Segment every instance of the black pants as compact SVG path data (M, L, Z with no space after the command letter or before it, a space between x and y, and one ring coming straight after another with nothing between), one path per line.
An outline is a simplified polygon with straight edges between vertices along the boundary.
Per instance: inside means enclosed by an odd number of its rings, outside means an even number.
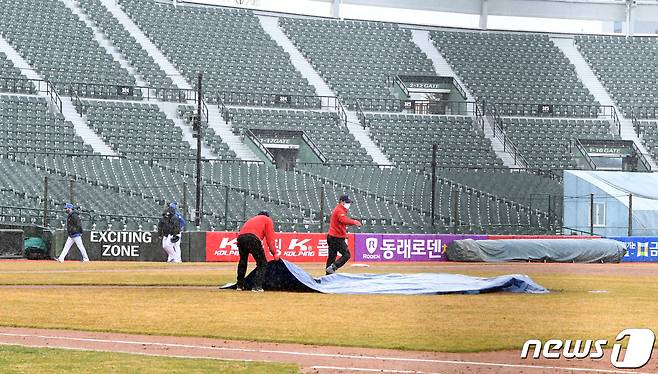
M328 235L327 237L328 249L328 256L326 266L327 267L333 264L337 270L342 267L351 257L346 240L343 238L339 238ZM341 256L337 262L336 259L338 252Z
M253 288L262 288L263 280L266 268L267 262L261 240L254 235L250 234L244 234L237 237L237 244L240 256L237 271L237 285L243 288L247 267L248 257L250 253L256 262L257 266L255 275Z

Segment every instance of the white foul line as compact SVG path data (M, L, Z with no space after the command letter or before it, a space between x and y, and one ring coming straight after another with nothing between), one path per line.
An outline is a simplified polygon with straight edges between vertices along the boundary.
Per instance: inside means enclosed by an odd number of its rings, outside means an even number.
M140 352L128 352L122 351L86 348L59 347L44 345L29 344L29 347L34 348L57 349L77 351L110 353L118 353L134 355L171 358L188 359L196 360L194 359L202 359L226 361L245 362L275 362L273 361L264 360L242 359L221 358L209 356L191 356L179 355L163 354ZM0 346L25 346L15 343L10 343L0 342Z
M132 341L105 339L65 337L61 336L53 336L26 334L4 333L0 333L0 336L21 337L29 337L45 339L106 343L133 345L146 345L181 348L188 348L221 351L228 351L281 354L303 356L341 358L371 360L436 363L445 364L466 365L490 366L516 368L539 369L566 370L589 372L621 374L652 374L647 372L636 372L617 370L565 367L533 365L511 364L483 362L427 359L407 358L379 356L366 356L338 354L317 353L259 349L216 347L213 347L172 343L147 342L143 341Z

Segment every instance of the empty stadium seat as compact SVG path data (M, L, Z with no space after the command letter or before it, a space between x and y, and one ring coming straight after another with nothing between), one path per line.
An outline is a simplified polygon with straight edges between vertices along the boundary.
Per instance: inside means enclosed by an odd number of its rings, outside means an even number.
M25 60L47 79L55 83L60 91L68 91L70 82L83 82L88 85L98 84L113 85L135 85L135 79L125 70L94 40L92 31L60 1L20 0L0 0L0 6L3 10L0 14L0 30L5 38L22 56ZM78 93L90 96L103 96L94 94L90 89Z
M610 123L605 120L579 120L535 118L503 118L504 128L507 134L523 156L529 162L529 167L547 170L554 169L576 168L576 163L573 157L575 139L619 139L618 135L612 135L610 128Z
M79 0L79 4L86 13L121 52L144 78L150 87L158 88L171 89L177 88L172 81L153 59L141 46L129 32L125 30L122 26L107 9L100 0ZM162 92L163 96L167 93ZM164 97L169 99L172 97Z
M287 54L267 35L260 25L257 17L250 11L226 8L178 6L150 1L120 0L120 4L132 19L190 82L196 82L197 74L203 72L203 83L204 91L209 102L214 102L220 93L233 91L237 92L315 96L315 91L292 65ZM308 105L316 106L315 101Z
M26 77L22 75L20 69L14 66L13 62L7 58L7 56L2 52L0 52L0 92L27 93L34 93L35 89L32 83L28 81Z
M401 167L408 167L421 169L429 167L432 156L432 144L438 144L438 164L456 167L461 166L502 166L502 162L495 154L489 140L474 129L473 118L462 116L409 115L403 114L366 114L367 119L373 139L395 164Z
M581 83L568 59L550 40L548 35L527 33L473 32L433 31L430 34L435 45L475 96L486 101L504 103L562 104L575 104L598 105L593 96Z
M626 117L631 118L633 107L640 106L655 107L658 94L656 90L658 83L655 66L658 55L658 41L653 37L597 36L576 36L575 41L579 50L593 70L600 81L623 112ZM650 117L655 117L655 110Z
M436 75L431 63L423 53L411 40L411 32L401 28L397 25L378 22L350 21L286 18L281 17L279 21L280 25L296 46L311 63L315 69L326 81L337 95L344 99L348 106L354 107L354 98L394 98L386 82L388 75ZM382 110L393 110L394 108L381 107Z
M11 96L1 95L0 100L0 139L3 145L0 149L0 153L23 153L27 152L50 153L92 153L92 148L88 145L76 134L72 123L65 120L60 112L51 112L48 108L48 102L43 97L27 96Z
M101 101L83 101L84 112L89 120L90 127L95 130L102 139L121 155L151 159L174 158L186 158L193 159L195 154L187 142L182 140L182 131L160 111L157 105L149 104Z

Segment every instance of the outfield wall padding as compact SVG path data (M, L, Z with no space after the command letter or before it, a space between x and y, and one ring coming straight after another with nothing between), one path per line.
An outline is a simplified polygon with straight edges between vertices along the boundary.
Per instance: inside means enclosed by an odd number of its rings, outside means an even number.
M367 234L350 235L350 248L355 256L350 262L394 261L398 262L421 261L448 261L447 249L452 241L464 239L494 239L490 241L510 240L515 242L532 239L544 239L564 242L570 252L579 245L574 242L583 242L601 238L581 236L552 236L490 235L415 235ZM181 249L183 261L201 262L209 261L237 262L236 232L183 232ZM90 242L91 233L86 232L83 239L91 260L128 261L165 261L166 257L155 232L150 234L155 243L136 243L128 242L108 243ZM281 257L294 262L306 261L323 262L326 258L326 241L322 240L325 234L287 233L276 244L284 249ZM614 237L628 250L622 261L635 262L658 262L658 237ZM40 236L48 245L50 256L54 258L60 253L68 236L64 230L51 231L35 225L0 225L0 228L22 228L25 232L25 237ZM527 254L516 260L529 261L555 261L550 257L527 258ZM80 259L79 253L74 246L67 259ZM137 246L136 253L124 248L122 254L120 246ZM107 251L106 245L119 245L118 249ZM137 256L126 256L126 254L137 254ZM105 249L107 256L102 256Z
M83 233L83 243L91 261L142 261L163 262L167 261L167 255L162 248L161 240L155 232L119 231L91 231ZM184 232L181 240L181 257L184 262L205 260L205 232ZM55 234L54 246L51 257L59 256L68 237L67 233L59 229ZM81 260L80 253L74 244L65 260Z
M188 247L188 255L189 261L196 262L206 262L206 232L185 232L183 237L184 243L187 243ZM188 261L184 255L183 257L183 261Z

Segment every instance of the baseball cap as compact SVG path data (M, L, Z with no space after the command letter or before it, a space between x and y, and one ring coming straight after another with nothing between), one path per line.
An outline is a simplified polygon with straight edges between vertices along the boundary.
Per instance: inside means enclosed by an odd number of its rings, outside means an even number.
M339 202L352 203L352 201L347 194L340 196L339 201Z
M170 208L177 209L177 203L174 201L172 201L169 205Z
M264 210L262 211L261 211L257 214L259 215L263 215L269 217L270 217L270 213L268 211Z
M65 205L65 209L72 209L74 208L73 204L69 203L66 203Z

